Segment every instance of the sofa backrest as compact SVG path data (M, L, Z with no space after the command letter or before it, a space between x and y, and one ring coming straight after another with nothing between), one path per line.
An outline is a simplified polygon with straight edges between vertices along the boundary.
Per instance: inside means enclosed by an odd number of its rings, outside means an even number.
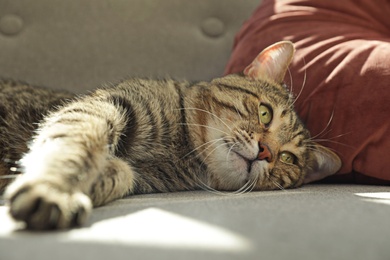
M18 0L1 0L0 5L0 77L17 79L58 89L67 89L77 92L84 92L105 83L115 82L124 78L133 76L150 77L169 77L192 80L205 80L222 75L232 47L234 35L244 20L248 18L260 1L256 0L239 1L235 0L118 0L36 0L32 1Z

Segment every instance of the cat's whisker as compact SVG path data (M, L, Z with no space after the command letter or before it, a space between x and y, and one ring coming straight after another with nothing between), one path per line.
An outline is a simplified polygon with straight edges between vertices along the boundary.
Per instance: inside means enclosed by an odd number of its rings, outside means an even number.
M234 104L233 104L237 113L238 117L239 115L240 120L242 120L242 118L241 114L238 109L236 105Z
M7 164L9 168L8 168L10 172L14 172L14 174L10 175L4 175L0 176L3 179L14 178L16 177L12 177L16 174L19 174L23 169L20 164L20 160L15 161L15 160L7 158L3 158L2 161Z
M220 139L215 139L207 142L195 148L191 151L185 155L180 159L182 159L186 158L186 157L195 152L201 148L205 146L209 146L205 148L201 153L202 153L208 149L209 147L215 143L219 142L220 141L224 140L224 138L218 138Z
M321 132L310 138L305 141L306 142L308 142L307 147L315 147L315 145L310 145L311 142L327 142L341 145L346 147L353 148L352 146L344 144L344 143L333 141L335 139L342 137L346 135L351 134L351 132L346 133L331 137L324 139L326 138L316 138L322 135L323 136L327 135L328 134L333 130L331 129L329 129L329 130L325 132L325 131L330 125L333 119L334 113L334 111L333 111L329 120L326 126Z
M229 162L229 157L230 153L234 147L236 145L240 143L238 142L237 142L233 143L233 144L229 149L226 156L226 161Z
M213 113L209 111L203 109L195 108L181 108L178 110L194 110L203 112L208 114L211 115L216 118L221 122L230 130L232 130L230 126L222 119Z
M253 184L251 190L248 192L252 192L254 190L259 179L259 175L257 175L253 182Z
M326 142L341 145L345 147L351 148L355 148L353 146L345 144L341 142L334 141L334 139L336 139L349 134L352 132L347 132L349 133L342 134L324 139L325 138L317 138L313 137L305 141L307 149L310 150L318 152L320 151L317 148L316 144L312 143L315 142ZM336 152L336 150L329 147L326 148L335 152ZM329 130L327 133L330 132Z
M248 180L240 189L232 193L235 195L239 195L243 194L247 192L251 192L256 186L257 183L259 179L259 175L257 173L254 178L252 180Z
M285 188L279 183L275 180L271 178L275 178L275 177L270 175L270 176L269 180L280 190L285 191Z
M270 181L280 190L285 191L285 189L281 184L277 182L277 178L270 172L268 172L267 176L269 181Z
M242 187L237 190L232 192L231 194L238 195L245 193L246 191L250 189L253 182L253 180L248 180Z
M347 132L349 133L342 134L335 136L324 139L319 139L312 138L309 140L318 142L320 141L331 140L339 138L352 133L353 132Z
M326 152L319 150L315 147L308 147L305 149L312 151L323 154L324 155L326 155ZM327 147L327 149L332 151L336 153L338 152L334 149Z
M215 189L204 183L200 178L196 177L196 180L201 184L198 184L199 187L204 190L212 193L218 195L229 195L225 192L223 192Z
M7 175L2 175L1 174L0 179L14 179L18 177L21 173L17 174Z
M301 95L303 91L304 87L305 88L307 76L306 69L306 63L304 58L303 56L304 68L305 68L304 72L304 76L302 86L299 93L298 94L295 99L292 103L290 108L292 108L297 101Z
M280 186L282 185L277 182L273 180L271 180L275 185L276 187L283 191L285 191L284 187L282 186Z
M224 117L225 118L221 118L221 119L226 120L233 124L235 121L232 120Z
M238 195L243 194L247 192L250 192L255 188L258 181L259 175L256 175L253 179L248 181L247 184L248 184L246 188L244 189L239 193L236 194Z
M207 154L208 155L204 157L202 162L200 166L200 168L204 165L208 157L211 156L212 153L220 147L224 145L226 145L226 143L221 143L223 144L218 145L211 151Z
M5 158L3 159L2 160L2 161L8 164L18 165L20 162L21 161L16 161L11 159Z
M319 135L318 133L317 135L306 140L308 141L312 141L321 140L316 137L319 137ZM322 136L325 136L329 134L334 130L332 129L327 130L326 132L322 133ZM323 137L322 139L324 139Z
M202 185L199 185L199 187L214 194L226 196L234 196L242 194L249 191L252 191L255 186L256 183L258 178L256 178L252 180L248 180L242 187L237 190L230 192L226 192L217 190L209 186L203 182L200 178L196 177L197 181Z
M199 184L200 182L199 187L205 190L213 193L219 195L232 195L232 193L219 191L209 186L196 176L195 177L196 179ZM208 150L211 146L220 141L226 139L224 138L220 138L218 139L212 140L196 148L191 152L193 152L198 149L205 145L209 145L202 153ZM226 142L223 143L215 147L213 150L209 152L205 158L204 158L200 167L204 164L207 158L219 147L223 145L226 145ZM237 143L233 143L233 147L235 144Z
M329 139L316 139L311 141L320 142L325 142L339 145L350 148L355 148L354 146L348 145L341 142L336 141ZM309 146L311 145L306 145Z
M333 110L329 120L328 121L328 122L324 129L319 133L311 138L312 139L316 138L322 135L325 131L330 125L333 119L334 115L334 110ZM330 132L331 130L331 129L326 133L324 134L326 134Z
M252 190L253 188L252 186L258 181L254 180L248 180L242 187L237 190L233 191L220 191L213 188L212 188L203 182L200 178L196 177L197 181L202 185L199 185L199 187L205 190L213 193L218 195L229 196L233 196L242 194L248 191L248 190Z
M305 148L310 151L321 153L321 154L326 155L326 153L322 152L323 151L316 149L318 148L312 147L314 148L309 147ZM334 152L336 152L334 149L328 148L326 148Z
M223 133L227 135L229 135L228 133L220 129L206 125L191 123L179 123L179 125L195 126L198 126L207 128L215 130Z
M246 189L243 193L247 192L251 192L256 186L258 179L258 175L256 175L256 176L252 181L249 186L248 189Z
M290 93L293 93L293 82L291 70L288 68L287 67L288 74L289 72L290 82Z
M15 167L11 167L8 169L12 172L16 172L14 173L19 172L20 172L24 169L22 168Z

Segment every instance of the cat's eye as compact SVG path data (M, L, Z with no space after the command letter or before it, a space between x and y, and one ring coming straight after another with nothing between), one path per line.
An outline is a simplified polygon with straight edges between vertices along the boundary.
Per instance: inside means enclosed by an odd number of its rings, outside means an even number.
M259 118L261 123L266 125L270 123L272 120L273 115L272 114L272 110L267 106L263 104L260 104L259 109Z
M296 158L294 154L285 151L280 154L280 160L285 163L290 164L294 164L296 162Z

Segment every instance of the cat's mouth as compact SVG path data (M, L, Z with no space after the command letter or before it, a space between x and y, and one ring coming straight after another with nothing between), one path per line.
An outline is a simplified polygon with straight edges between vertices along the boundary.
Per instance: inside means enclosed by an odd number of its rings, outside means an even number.
M236 155L246 163L246 171L248 174L252 171L253 163L259 160L255 159L251 160L237 152L234 152Z

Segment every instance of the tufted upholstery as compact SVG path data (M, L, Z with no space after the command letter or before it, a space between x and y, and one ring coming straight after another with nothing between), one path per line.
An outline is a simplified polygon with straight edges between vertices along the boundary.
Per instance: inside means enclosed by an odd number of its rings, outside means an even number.
M210 0L185 1L179 0L117 0L113 1L109 0L38 0L30 2L21 0L1 0L0 8L0 77L20 79L31 83L58 88L65 88L78 92L93 88L105 82L114 82L126 76L169 76L181 79L202 80L222 75L232 47L234 35L244 21L261 1L255 0L238 1L234 0Z

